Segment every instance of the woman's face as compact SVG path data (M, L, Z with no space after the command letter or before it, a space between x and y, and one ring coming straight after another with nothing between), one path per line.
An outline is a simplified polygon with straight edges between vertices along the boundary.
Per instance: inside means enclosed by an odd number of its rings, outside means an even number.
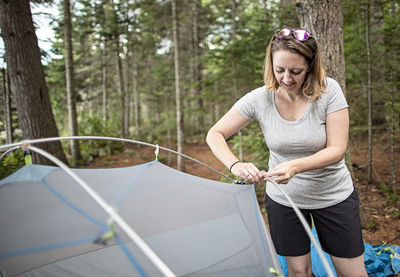
M301 55L285 50L279 50L273 54L273 65L274 75L280 86L283 90L289 93L302 93L301 89L303 84L309 67L307 62L305 58Z

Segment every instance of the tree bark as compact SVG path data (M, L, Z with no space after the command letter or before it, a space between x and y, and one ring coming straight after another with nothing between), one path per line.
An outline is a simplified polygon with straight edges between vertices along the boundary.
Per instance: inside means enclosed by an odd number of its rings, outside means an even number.
M130 85L131 87L130 80L130 68L129 64L130 62L129 55L129 49L128 47L123 68L124 86L124 128L125 136L128 137L130 133L129 126L130 128L130 112L131 94Z
M176 104L176 109L177 131L177 152L183 153L184 135L183 131L184 127L184 120L182 102L182 98L180 88L179 63L178 35L178 27L176 11L176 1L172 0L172 9L173 31L174 58L175 76L175 82ZM182 156L178 155L177 158L177 170L183 170L184 166Z
M236 43L237 37L237 29L236 18L238 15L237 11L238 9L238 4L235 0L231 0L232 18L232 39L233 43ZM234 59L232 59L231 64L232 64L233 76L233 83L232 81L233 89L233 93L234 99L238 99L239 97L239 93L237 83L237 71L236 69L237 67ZM239 144L238 155L239 160L243 161L243 146L241 142L242 142L242 130L239 130L237 135L238 135L240 143Z
M342 4L340 0L317 0L296 0L296 10L300 23L300 27L309 30L319 43L320 50L327 74L329 76L338 81L345 94L345 67L344 50L343 27L343 23Z
M192 5L192 22L193 44L193 55L192 59L193 77L194 87L195 107L197 109L203 109L203 101L200 95L201 91L200 87L201 75L200 52L199 39L199 26L198 22L199 18L199 14L198 9L201 4L199 0L193 0ZM194 128L197 128L194 133L197 134L201 133L203 128L203 115L197 112L195 115L194 124Z
M125 139L128 135L128 130L126 130L126 115L125 111L126 105L126 91L124 82L122 64L122 60L120 55L121 53L119 21L117 10L118 9L117 5L114 0L110 0L110 4L112 8L112 14L110 14L112 19L110 23L112 24L112 31L111 35L114 42L114 47L113 51L115 56L116 61L115 65L116 67L117 83L117 87L118 93L120 100L120 109L121 131L121 136Z
M75 83L73 55L72 34L72 27L70 7L70 0L64 0L63 6L64 18L64 35L65 57L66 82L67 102L68 110L69 128L69 132L71 136L79 136L78 125L76 103L76 98ZM72 159L72 166L74 166L82 159L80 149L80 145L78 140L71 140L70 148Z
M107 66L107 43L106 39L103 39L102 60L102 108L103 120L103 124L104 130L107 126L107 122L108 118L107 113L108 97L107 92L107 81L108 77Z
M11 92L10 87L9 76L8 71L4 68L1 69L2 75L3 84L4 100L4 117L6 136L6 144L10 144L14 142L13 133L12 119L11 100Z
M132 52L133 60L133 68L132 79L133 99L134 121L135 123L135 135L138 139L139 137L139 129L140 125L139 110L139 96L137 88L137 73L138 75L137 68L137 59L135 50L134 48Z
M114 52L116 60L117 83L118 93L118 94L120 98L120 102L121 128L121 136L124 138L128 137L127 136L127 132L125 128L126 127L125 120L125 92L123 79L122 66L122 62L121 60L119 48L120 48L119 43L119 37L115 38L115 48Z
M14 0L10 1L0 0L0 27L6 50L6 58L11 82L11 86L15 99L19 120L23 133L24 139L30 139L50 137L58 137L59 135L51 106L48 90L45 79L37 37L34 29L30 7L29 0ZM55 156L63 162L68 163L60 142L53 142L39 145L39 147ZM47 159L36 154L33 154L33 162L43 164L52 164Z
M391 120L390 128L391 132L391 138L390 142L391 146L391 166L392 188L392 192L396 195L398 192L396 181L396 162L395 155L396 151L395 150L396 142L395 138L396 126L395 112L396 94L396 88L395 90L396 85L394 73L397 68L398 59L396 59L396 53L394 49L399 49L395 47L396 43L396 36L392 36L392 39L391 43L393 47L390 47L391 51L391 60L390 65L391 69L390 73L391 95L391 112L390 116ZM391 12L392 18L396 18L395 9L395 4L396 3L392 2L391 7Z

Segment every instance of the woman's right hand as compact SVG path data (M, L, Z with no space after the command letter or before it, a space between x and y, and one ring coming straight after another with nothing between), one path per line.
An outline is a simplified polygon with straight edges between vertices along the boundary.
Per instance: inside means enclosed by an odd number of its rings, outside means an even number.
M231 173L240 178L250 182L252 183L259 184L263 179L262 173L260 171L253 163L238 162L231 167Z

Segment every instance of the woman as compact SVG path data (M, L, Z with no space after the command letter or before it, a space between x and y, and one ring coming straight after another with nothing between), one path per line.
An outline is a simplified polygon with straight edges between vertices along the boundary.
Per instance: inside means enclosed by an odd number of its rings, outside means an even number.
M264 74L265 86L256 89L243 96L207 133L207 142L216 157L236 176L251 182L259 183L269 177L280 184L298 206L311 225L311 216L323 249L330 254L338 276L367 276L364 265L363 254L364 250L359 212L359 202L348 170L345 164L344 157L347 146L349 123L348 106L339 84L334 80L325 76L317 43L308 30L284 28L273 36L267 49ZM312 276L309 238L289 203L278 189L267 183L266 194L266 206L271 234L277 253L286 257L289 276ZM229 148L225 141L232 135L256 119L259 123L270 151L269 172L261 171L251 162L239 161Z

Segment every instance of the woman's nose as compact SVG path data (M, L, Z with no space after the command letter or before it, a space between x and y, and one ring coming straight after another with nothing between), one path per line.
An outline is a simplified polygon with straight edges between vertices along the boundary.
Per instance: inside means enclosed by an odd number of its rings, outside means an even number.
M290 73L289 72L285 72L283 76L284 81L291 81L292 79L292 77Z

